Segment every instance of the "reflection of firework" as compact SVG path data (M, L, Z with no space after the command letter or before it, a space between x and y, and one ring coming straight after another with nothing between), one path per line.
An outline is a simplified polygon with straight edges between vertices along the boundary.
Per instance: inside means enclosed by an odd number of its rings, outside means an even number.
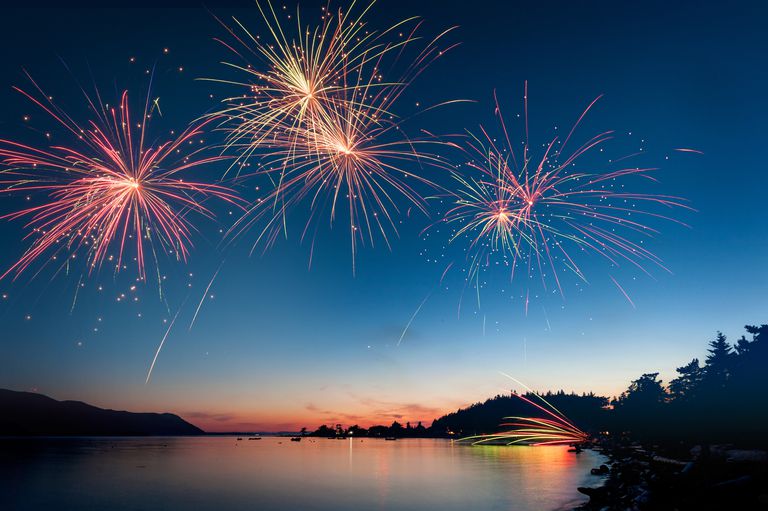
M264 65L233 66L247 73L249 95L227 99L227 108L217 113L226 119L222 125L228 135L227 146L236 150L241 168L256 152L265 159L260 164L259 173L277 175L275 188L256 203L236 227L237 233L265 217L269 220L259 237L269 246L285 226L285 216L289 209L307 198L311 204L302 238L325 207L329 208L331 224L335 220L339 198L348 202L353 261L357 242L369 239L372 244L377 231L387 242L387 231L394 230L395 221L390 213L398 211L392 194L405 197L408 202L424 209L423 199L406 181L428 181L403 168L403 163L438 162L438 157L421 153L417 147L435 141L409 139L400 130L400 121L390 110L412 80L433 60L441 54L436 45L440 36L429 42L394 83L383 82L383 60L390 55L396 60L403 55L407 45L416 40L415 32L419 25L409 18L380 33L366 30L363 18L370 4L358 16L340 11L335 15L324 9L321 24L314 28L303 26L297 14L297 35L290 39L271 5L267 9L260 8L271 36L269 44L241 27L246 37L234 37L246 51L255 55Z
M578 262L577 252L594 252L614 265L629 263L647 274L646 265L651 264L665 269L660 259L632 237L652 235L657 232L644 221L653 218L669 218L653 211L654 205L666 208L687 207L680 198L625 191L625 181L632 176L653 180L650 168L628 167L604 172L580 170L576 165L586 153L599 147L612 137L612 131L600 133L571 151L566 150L575 130L596 100L591 103L564 139L553 138L538 156L533 156L528 139L527 83L526 85L525 117L526 133L521 154L515 152L497 102L496 109L502 133L500 142L482 129L482 137L471 137L467 149L471 159L467 164L469 172L453 174L458 185L454 195L454 204L444 217L444 221L455 227L451 242L468 239L468 282L479 288L479 274L482 269L499 262L511 268L511 278L518 271L523 271L528 279L537 274L545 291L552 284L562 294L561 274L569 272L586 281Z
M150 117L148 98L140 118L131 118L127 91L123 93L118 106L103 105L97 92L95 99L86 96L87 105L93 117L87 124L80 124L53 103L33 81L42 99L18 89L23 94L70 132L76 139L73 146L58 145L42 149L6 140L0 141L0 156L9 169L4 171L1 192L44 193L48 197L44 203L8 214L3 218L27 218L33 241L29 249L3 276L20 274L34 262L46 256L57 257L63 251L66 258L73 257L81 248L87 252L89 271L98 270L106 261L118 271L126 267L123 263L128 244L134 244L139 278L145 279L146 247L157 258L156 249L160 248L184 261L188 256L193 226L186 217L190 210L210 217L211 213L201 201L209 196L232 202L236 200L229 190L218 185L182 180L183 172L222 159L218 157L200 157L199 150L180 158L181 151L200 135L204 123L189 128L171 141L154 146L147 143L146 125Z
M504 417L504 422L500 426L509 429L496 433L466 437L459 440L470 442L474 445L495 444L513 445L517 444L534 445L558 445L583 443L589 440L589 435L576 426L561 412L541 396L529 391L528 398L524 395L511 394L546 414L542 417L526 417L518 416ZM533 398L540 400L544 406L534 403Z

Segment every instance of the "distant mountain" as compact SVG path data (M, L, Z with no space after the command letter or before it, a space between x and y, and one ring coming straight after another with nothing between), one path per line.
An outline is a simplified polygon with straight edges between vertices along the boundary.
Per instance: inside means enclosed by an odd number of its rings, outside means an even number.
M41 394L0 389L0 435L39 435L65 436L70 435L87 436L160 435L167 436L204 434L202 430L176 415L168 413L136 413L103 409L77 401L58 401Z

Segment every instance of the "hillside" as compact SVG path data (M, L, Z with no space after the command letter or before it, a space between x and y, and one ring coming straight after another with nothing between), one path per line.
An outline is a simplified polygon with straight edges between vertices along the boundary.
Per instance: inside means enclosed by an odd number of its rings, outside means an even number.
M86 436L160 435L167 436L204 434L202 430L173 414L167 413L136 413L103 409L79 401L58 401L41 394L0 389L0 435L30 435L35 436L46 435L59 436L79 435Z

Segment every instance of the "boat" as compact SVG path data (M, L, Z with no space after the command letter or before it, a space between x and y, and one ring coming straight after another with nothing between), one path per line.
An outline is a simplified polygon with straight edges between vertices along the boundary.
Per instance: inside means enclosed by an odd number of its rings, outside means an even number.
M292 437L290 440L293 442L299 442L303 439L300 437Z
M243 440L242 437L238 437L237 439L238 441L242 441Z
M395 441L398 439L395 437L391 437L392 436L388 437L385 437L385 440L390 441Z
M261 437L249 437L248 440L261 440Z

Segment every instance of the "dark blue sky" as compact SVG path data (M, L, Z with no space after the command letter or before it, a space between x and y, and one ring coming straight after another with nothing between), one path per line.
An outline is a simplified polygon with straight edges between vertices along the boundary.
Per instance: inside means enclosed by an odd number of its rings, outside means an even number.
M390 251L382 244L361 248L353 277L347 232L342 221L333 231L320 229L312 269L307 268L309 245L300 245L295 231L263 256L248 256L249 236L222 250L218 228L232 224L225 207L218 222L204 222L189 265L166 262L168 308L161 304L155 288L130 289L130 277L102 275L86 279L70 312L82 271L2 281L0 385L121 408L178 411L212 430L245 427L279 428L331 420L349 421L425 420L509 387L497 371L508 372L537 389L558 388L616 394L639 373L659 370L667 380L675 368L702 353L717 329L736 337L744 324L765 322L768 309L768 242L764 199L768 178L762 152L768 115L768 42L764 36L768 7L761 2L725 6L698 2L403 2L380 0L368 18L373 27L385 27L406 16L423 15L425 34L458 24L449 40L462 43L429 68L404 96L401 108L459 98L477 102L445 107L413 120L411 128L457 134L482 124L494 128L492 94L495 89L508 119L521 111L523 83L528 80L532 139L548 142L553 126L569 126L596 95L604 94L583 127L585 136L602 129L616 129L615 151L630 152L642 145L661 182L649 191L685 197L698 212L675 212L690 228L660 221L661 234L647 243L673 273L653 272L655 280L629 268L609 270L597 257L583 261L589 284L567 278L564 296L535 293L526 316L519 294L489 289L481 295L481 307L465 306L457 318L461 276L452 277L427 300L398 347L398 338L419 304L434 288L446 264L430 262L446 241L436 233L427 239L419 233L432 221L416 215L404 219ZM78 110L73 80L97 84L106 97L128 87L139 98L147 84L144 70L156 65L153 96L159 96L164 115L156 129L180 129L233 91L230 87L194 79L228 74L220 62L230 55L211 38L226 36L212 16L235 16L256 32L263 23L255 7L244 4L185 9L3 9L4 29L0 34L5 53L0 88L0 137L40 143L48 121L10 87L26 85L23 67L50 93ZM0 268L9 267L23 251L23 224L4 221L0 226ZM171 331L149 386L143 381L154 350L179 306L179 324ZM225 261L193 330L187 329L197 301L223 257ZM633 310L611 281L609 273L620 280L637 307ZM12 211L20 198L1 197L2 212ZM673 151L680 147L699 149L703 155Z

